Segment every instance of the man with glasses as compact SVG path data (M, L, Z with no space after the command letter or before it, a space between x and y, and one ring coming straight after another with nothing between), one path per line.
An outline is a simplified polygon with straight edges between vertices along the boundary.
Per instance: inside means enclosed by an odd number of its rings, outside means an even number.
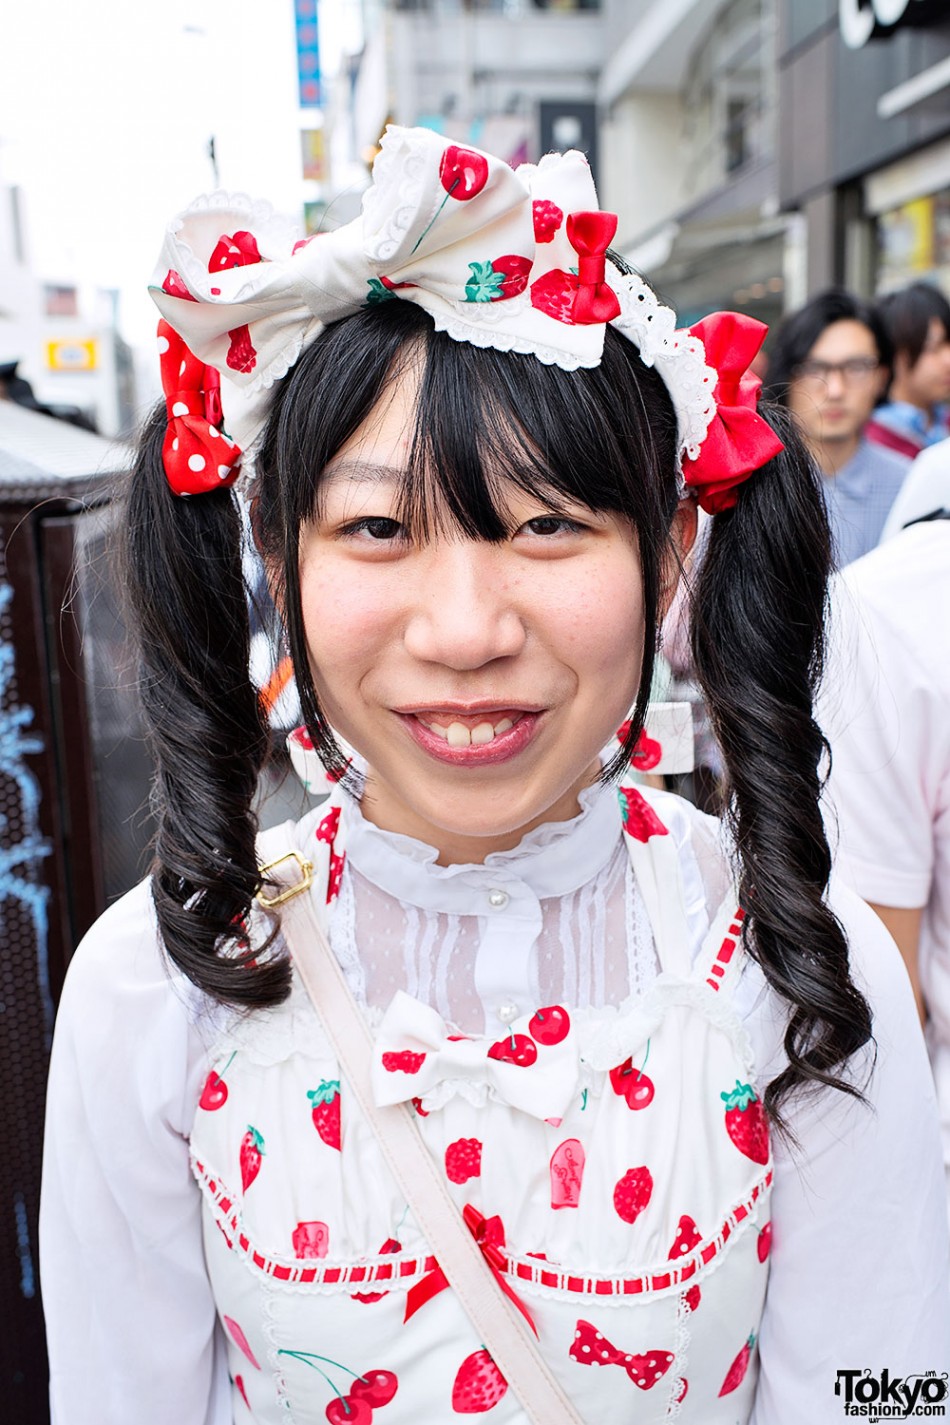
M890 376L891 348L885 328L871 306L839 288L818 294L780 325L771 350L768 375L769 394L794 414L822 475L838 567L851 563L877 544L887 516L906 474L910 459L867 439L865 428Z

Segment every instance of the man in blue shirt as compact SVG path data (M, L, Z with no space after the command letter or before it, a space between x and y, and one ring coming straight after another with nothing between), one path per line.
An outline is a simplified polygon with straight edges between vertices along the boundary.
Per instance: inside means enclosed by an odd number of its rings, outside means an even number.
M915 283L880 300L877 310L893 350L892 377L886 402L877 408L866 430L867 438L912 459L924 449L950 436L950 304L940 290L927 283Z
M877 545L886 518L910 463L908 458L867 440L865 428L890 376L891 348L884 326L871 306L844 290L831 289L817 295L780 325L771 351L768 378L769 394L787 407L796 418L822 476L838 567L845 566Z

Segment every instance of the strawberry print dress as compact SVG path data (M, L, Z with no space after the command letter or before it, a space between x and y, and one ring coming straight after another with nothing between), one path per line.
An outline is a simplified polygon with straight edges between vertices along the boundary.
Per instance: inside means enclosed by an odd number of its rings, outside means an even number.
M728 1425L750 1420L758 1370L758 1336L769 1273L772 1158L755 1063L732 999L743 960L742 913L730 891L695 951L677 849L662 815L664 799L631 787L598 796L623 831L616 847L633 876L652 934L650 982L617 1009L563 1002L501 1005L493 1026L449 1023L434 1004L399 988L385 1007L366 1008L375 1025L374 1090L379 1103L412 1102L423 1134L490 1269L537 1334L538 1346L583 1420L605 1425L654 1425L667 1421ZM212 1048L191 1135L191 1167L202 1195L205 1260L227 1349L235 1422L365 1425L380 1412L382 1425L408 1425L466 1417L520 1425L528 1419L449 1288L343 1080L319 1019L298 982L286 1005L228 1024ZM329 929L346 911L346 826L359 810L338 789L333 801L297 825L294 843L320 870L311 892L326 909ZM466 868L472 876L498 880L499 866Z

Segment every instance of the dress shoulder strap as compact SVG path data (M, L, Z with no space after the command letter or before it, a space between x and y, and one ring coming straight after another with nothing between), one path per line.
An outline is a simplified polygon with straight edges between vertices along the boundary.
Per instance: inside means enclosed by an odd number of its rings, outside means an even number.
M739 972L745 952L742 943L745 914L733 889L726 896L713 920L697 959L694 976L718 993L732 988Z

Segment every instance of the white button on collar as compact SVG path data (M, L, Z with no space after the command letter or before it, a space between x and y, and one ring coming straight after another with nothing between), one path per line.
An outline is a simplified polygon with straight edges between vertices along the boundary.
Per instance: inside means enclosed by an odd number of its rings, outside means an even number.
M490 906L494 909L503 909L509 903L509 895L504 891L500 889L493 889L488 894L488 901Z
M506 1001L498 1006L496 1011L497 1017L503 1024L510 1025L518 1017L519 1011L519 1007L514 1003L510 1001Z

